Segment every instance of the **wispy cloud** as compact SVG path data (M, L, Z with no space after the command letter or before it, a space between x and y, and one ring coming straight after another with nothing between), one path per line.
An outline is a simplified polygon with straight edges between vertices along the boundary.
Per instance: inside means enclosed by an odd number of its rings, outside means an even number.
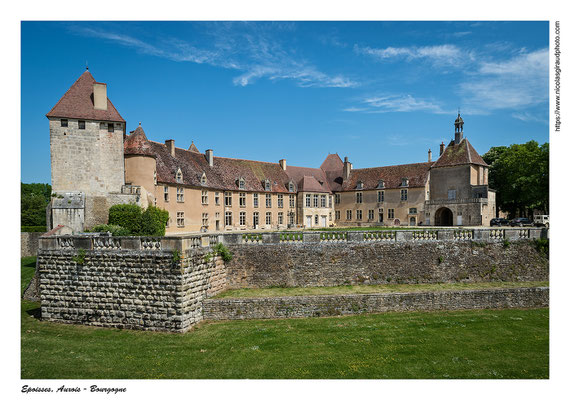
M438 103L432 100L422 99L418 99L409 94L407 95L387 95L370 97L362 99L360 103L362 106L355 106L346 108L342 111L351 112L379 113L398 112L414 112L421 111L438 114L449 113L445 110Z
M538 122L544 124L548 124L548 119L539 117L535 115L528 112L518 112L511 114L512 118L518 119L524 122Z
M493 110L508 109L520 109L543 103L548 100L548 49L542 49L530 53L524 52L507 60L499 62L482 62L476 74L467 81L460 84L460 91L466 103L474 112L485 113Z
M421 59L428 60L437 64L454 65L464 61L464 57L471 57L469 53L463 51L457 46L450 44L445 44L441 45L429 46L395 47L377 48L354 46L354 51L358 54L362 54L370 56L378 60L396 59L403 59L410 61Z
M319 70L316 66L296 55L294 50L288 50L283 43L272 35L273 30L288 31L294 30L296 26L289 24L277 24L222 23L209 25L213 27L205 34L210 38L208 48L200 48L183 39L170 37L151 43L129 35L115 32L107 29L98 29L76 25L71 28L74 32L83 35L104 39L135 50L141 53L163 58L178 62L189 62L199 64L207 64L212 66L241 71L241 74L232 80L235 85L246 86L262 78L273 80L289 79L304 87L332 87L345 88L359 86L356 81L341 74L328 74Z

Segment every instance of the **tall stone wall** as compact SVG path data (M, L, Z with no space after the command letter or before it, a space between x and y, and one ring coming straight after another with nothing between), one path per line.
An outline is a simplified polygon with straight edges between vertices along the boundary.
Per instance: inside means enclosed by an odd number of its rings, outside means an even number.
M210 252L208 248L182 249L182 241L154 238L119 238L94 236L90 237L74 237L42 238L37 265L42 319L49 321L121 328L183 332L202 319L202 301L209 295L214 295L225 289L225 273L223 260Z

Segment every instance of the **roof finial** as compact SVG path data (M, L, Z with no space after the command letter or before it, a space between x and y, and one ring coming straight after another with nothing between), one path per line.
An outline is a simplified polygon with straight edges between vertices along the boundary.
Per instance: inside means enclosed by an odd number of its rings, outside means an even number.
M87 59L86 62L86 70L89 70L88 63Z
M458 107L458 116L460 116L460 107Z
M141 126L141 122L139 120L139 126Z

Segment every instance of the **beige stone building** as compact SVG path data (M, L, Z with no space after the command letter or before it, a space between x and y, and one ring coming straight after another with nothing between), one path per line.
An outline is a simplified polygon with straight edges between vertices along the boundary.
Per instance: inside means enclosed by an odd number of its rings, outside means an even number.
M288 166L285 158L274 163L214 156L214 151L209 149L201 153L194 143L187 149L176 147L174 139L159 143L148 139L141 125L127 135L125 122L107 97L106 84L97 83L87 70L74 84L47 115L50 122L50 142L54 198L51 213L52 226L67 225L78 231L106 221L110 205L131 202L143 206L154 205L168 211L170 216L166 234L178 234L201 231L243 231L299 227L310 228L343 226L488 225L495 212L494 192L487 187L488 166L463 136L463 121L459 115L455 123L455 137L446 148L442 143L439 160L432 162L429 150L428 162L371 168L355 169L345 156L344 161L336 154L329 154L319 168Z

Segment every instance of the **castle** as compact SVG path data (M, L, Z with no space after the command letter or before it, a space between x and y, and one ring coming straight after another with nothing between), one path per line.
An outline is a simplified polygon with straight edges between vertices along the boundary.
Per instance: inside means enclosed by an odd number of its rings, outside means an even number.
M289 166L284 158L275 163L220 157L215 157L212 149L200 152L194 143L187 149L177 148L173 139L160 143L148 139L141 125L127 135L125 122L108 98L106 84L97 82L87 69L69 89L47 115L50 128L51 177L54 196L48 210L51 228L64 224L76 233L107 221L109 207L115 204L135 203L145 207L152 205L168 210L170 217L166 232L170 234L197 232L347 226L463 226L487 226L496 214L495 192L488 187L488 166L463 134L463 120L459 114L455 122L455 135L447 147L442 143L437 161L433 162L428 150L428 162L361 169L353 168L347 157L343 160L336 154L329 154L319 168Z

